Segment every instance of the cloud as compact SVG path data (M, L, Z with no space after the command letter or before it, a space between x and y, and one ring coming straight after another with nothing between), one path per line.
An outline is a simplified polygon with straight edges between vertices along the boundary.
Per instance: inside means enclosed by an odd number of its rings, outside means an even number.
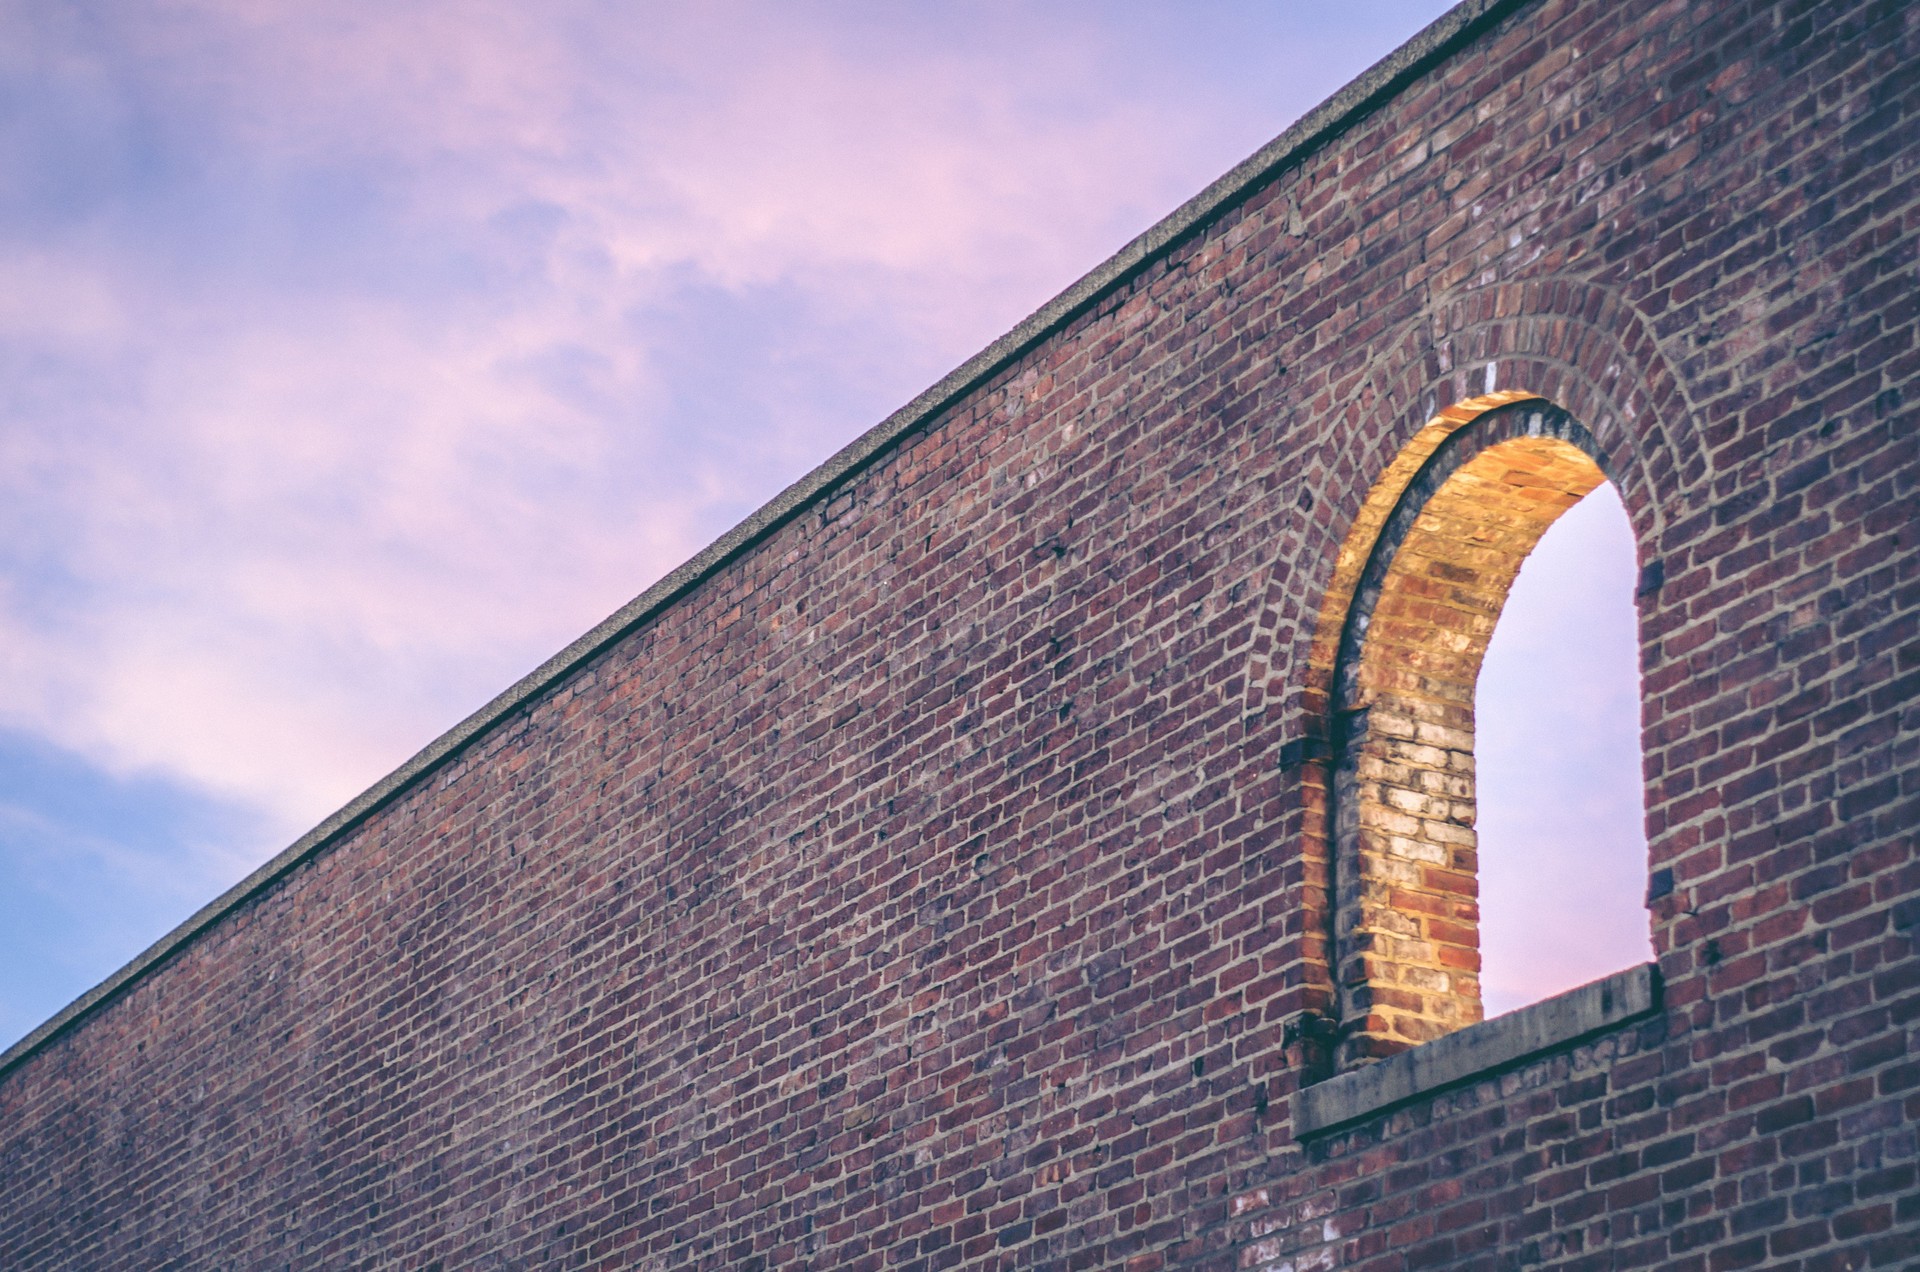
M994 335L1237 156L1241 143L1195 165L1217 102L1171 111L1164 94L1114 92L1113 79L1139 53L1082 9L1036 18L996 5L904 23L895 11L807 5L214 4L11 5L4 72L22 109L0 140L23 178L0 210L0 412L2 720L124 772L153 770L268 810L289 833L320 816Z
M107 970L125 961L240 875L252 864L243 844L260 837L262 826L181 786L153 779L118 780L107 777L78 756L60 752L36 738L0 729L0 930L0 1046L25 1034Z

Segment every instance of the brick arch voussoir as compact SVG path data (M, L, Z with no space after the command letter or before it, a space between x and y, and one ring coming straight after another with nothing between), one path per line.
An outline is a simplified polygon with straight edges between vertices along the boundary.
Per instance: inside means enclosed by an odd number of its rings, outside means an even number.
M1660 554L1667 529L1707 492L1706 448L1699 443L1696 413L1679 376L1639 312L1615 290L1575 278L1551 277L1464 291L1437 303L1386 340L1373 372L1352 387L1392 424L1384 429L1347 429L1342 453L1327 457L1327 472L1369 474L1345 491L1325 491L1325 502L1345 502L1353 511L1338 530L1340 549L1321 554L1322 574L1304 594L1324 600L1319 614L1289 613L1301 594L1297 588L1269 588L1247 677L1246 719L1263 721L1261 733L1312 756L1325 734L1326 678L1364 556L1369 517L1381 522L1424 461L1447 435L1491 408L1528 397L1543 398L1574 416L1599 443L1629 516L1642 561Z
M1682 380L1641 315L1619 292L1580 280L1550 277L1466 292L1434 307L1398 355L1396 369L1388 374L1389 391L1402 412L1401 429L1409 433L1442 406L1487 392L1489 374L1500 389L1523 390L1548 399L1577 418L1604 448L1641 543L1657 545L1674 512L1704 494L1705 448L1699 444L1695 412Z

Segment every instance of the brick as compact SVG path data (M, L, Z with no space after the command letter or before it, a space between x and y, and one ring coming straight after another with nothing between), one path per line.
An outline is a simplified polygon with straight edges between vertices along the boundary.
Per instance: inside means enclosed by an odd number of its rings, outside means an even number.
M0 1261L10 1268L198 1266L1137 1267L1898 1266L1920 1242L1913 1161L1917 751L1915 261L1919 28L1908 5L1830 0L1792 6L1539 0L1503 5L1359 111L1046 321L717 554L670 599L644 603L562 669L57 1033L9 1056L0 1075ZM1604 456L1641 536L1646 788L1664 1005L1657 1017L1466 1079L1304 1144L1292 1134L1293 1094L1337 1067L1401 1052L1479 1018L1471 688L1512 568ZM1349 614L1366 613L1378 644L1341 650ZM1365 706L1357 748L1334 716Z

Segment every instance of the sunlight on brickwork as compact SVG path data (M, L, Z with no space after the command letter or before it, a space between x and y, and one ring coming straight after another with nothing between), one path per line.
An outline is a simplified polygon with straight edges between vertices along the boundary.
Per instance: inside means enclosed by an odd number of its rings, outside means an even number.
M1428 458L1382 526L1346 622L1334 688L1339 750L1335 771L1336 972L1343 997L1342 1064L1382 1058L1593 976L1558 982L1599 958L1601 976L1644 957L1646 925L1636 906L1625 911L1640 929L1639 955L1613 962L1615 941L1537 961L1505 954L1494 992L1482 989L1482 847L1476 831L1481 799L1476 768L1476 691L1484 658L1520 569L1550 526L1606 480L1590 435L1564 412L1543 403L1499 408L1452 436ZM1504 908L1535 909L1527 888L1556 874L1554 853L1582 854L1583 840L1569 824L1575 809L1530 840L1550 842L1554 851L1515 849L1503 809L1500 902ZM1634 877L1645 877L1644 839L1630 829L1618 849ZM1583 705L1555 701L1557 731L1580 735ZM1594 900L1557 878L1537 895L1568 895L1576 906ZM1546 683L1518 711L1558 697L1560 686ZM1550 790L1537 770L1520 778L1522 790ZM1503 915L1499 948L1507 951L1516 925ZM1563 944L1584 939L1574 931L1554 933L1550 915L1538 914ZM1631 535L1627 535L1627 604L1631 604ZM1627 698L1638 702L1629 662Z

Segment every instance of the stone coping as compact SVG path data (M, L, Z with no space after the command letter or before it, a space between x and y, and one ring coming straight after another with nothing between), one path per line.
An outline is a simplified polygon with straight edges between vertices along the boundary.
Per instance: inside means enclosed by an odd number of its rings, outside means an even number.
M176 954L199 933L240 907L458 755L467 745L536 699L881 457L899 441L925 425L1206 224L1370 115L1426 70L1470 41L1493 22L1532 0L1464 0L1175 211L1132 241L988 347L796 482L678 568L462 721L74 1002L0 1054L0 1078L59 1034Z
M1296 1139L1326 1134L1396 1106L1478 1078L1606 1030L1654 1014L1660 1007L1660 982L1657 966L1645 963L1494 1018L1480 1022L1394 1056L1301 1089L1295 1096L1293 1125Z

